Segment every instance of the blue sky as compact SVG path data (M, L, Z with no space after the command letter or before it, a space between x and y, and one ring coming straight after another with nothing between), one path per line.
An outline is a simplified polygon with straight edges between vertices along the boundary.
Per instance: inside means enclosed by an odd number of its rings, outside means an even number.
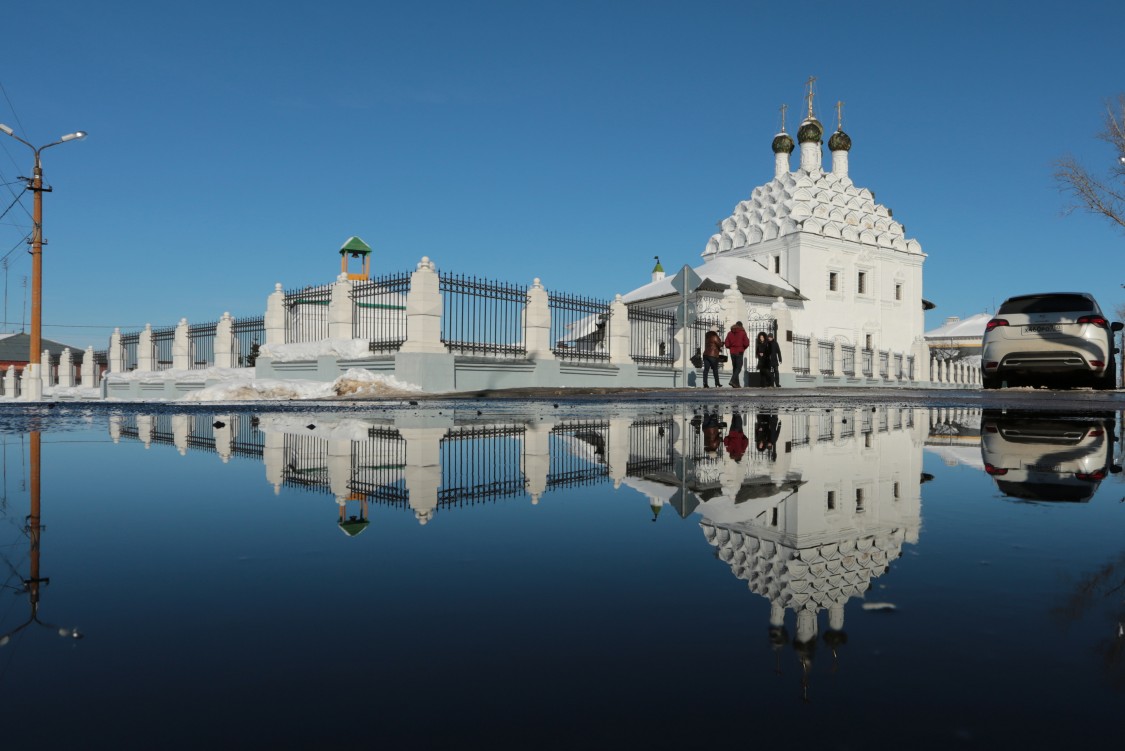
M850 176L888 206L927 253L924 296L938 304L926 327L988 309L1010 294L1058 289L1091 291L1108 310L1125 300L1124 234L1091 214L1063 215L1064 202L1051 179L1052 160L1067 153L1107 168L1116 156L1096 138L1107 99L1124 90L1125 2L1020 3L496 2L114 2L6 3L0 15L6 62L0 69L0 120L37 145L82 128L91 137L45 151L43 173L56 190L45 197L44 337L102 348L112 328L261 314L276 281L288 288L330 281L339 270L338 246L353 233L372 244L375 273L410 269L426 254L443 269L515 282L541 277L547 287L607 298L645 283L657 253L669 269L696 262L716 223L773 174L770 146L781 102L799 112L806 77L818 76L818 116L834 125L833 102L845 100L845 128L852 137ZM30 195L0 220L0 255L14 248L7 277L7 319L19 325L30 262L20 241L30 229ZM31 152L0 135L0 184L30 173ZM0 187L0 211L13 199L8 187Z

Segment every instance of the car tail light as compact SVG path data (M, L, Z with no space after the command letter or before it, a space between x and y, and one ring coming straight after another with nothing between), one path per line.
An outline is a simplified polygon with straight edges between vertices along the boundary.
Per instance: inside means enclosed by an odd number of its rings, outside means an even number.
M1004 468L998 468L990 464L986 463L985 468L986 473L993 476L1000 476L1008 474L1008 469Z
M993 425L989 425L985 427L986 431L986 432L995 434L999 432L997 427Z
M994 369L998 367L999 363L998 361L989 361L983 366L987 369Z
M1105 432L1101 429L1092 429L1087 433L1087 437L1101 437Z
M986 327L986 331L990 331L995 328L1001 326L1009 326L1008 320L999 318L994 318L987 322Z
M1075 473L1075 478L1084 481L1101 481L1107 476L1104 470L1100 469L1091 473Z
M1107 319L1100 315L1086 315L1078 318L1077 323L1082 324L1091 324L1103 328L1107 328L1108 324Z
M1093 360L1089 361L1091 367L1097 368L1101 368L1105 365L1104 361Z

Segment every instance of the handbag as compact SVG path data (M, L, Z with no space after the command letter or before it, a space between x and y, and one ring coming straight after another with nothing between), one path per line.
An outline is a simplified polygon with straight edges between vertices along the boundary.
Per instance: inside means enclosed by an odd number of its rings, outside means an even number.
M728 356L726 355L718 355L718 360L720 364L725 364L728 360Z
M690 360L695 368L703 368L703 359L699 350L697 349L696 353L691 356Z

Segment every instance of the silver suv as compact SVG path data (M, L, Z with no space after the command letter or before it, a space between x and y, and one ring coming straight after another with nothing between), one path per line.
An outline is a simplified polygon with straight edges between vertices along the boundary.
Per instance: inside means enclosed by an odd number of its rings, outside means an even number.
M985 389L999 388L1005 381L1008 386L1039 385L1056 387L1069 386L1092 386L1097 389L1115 389L1115 349L1113 345L1113 333L1122 329L1122 323L1108 321L1092 296L1086 293L1046 293L1011 297L1002 304L994 318L987 323L982 345L982 384Z

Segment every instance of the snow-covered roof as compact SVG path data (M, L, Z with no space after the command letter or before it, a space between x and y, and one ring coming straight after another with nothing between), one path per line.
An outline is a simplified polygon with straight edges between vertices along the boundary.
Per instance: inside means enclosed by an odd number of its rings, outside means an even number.
M865 188L857 188L849 177L817 169L810 171L800 169L794 172L787 172L754 190L750 198L739 203L729 217L722 222L720 231L710 238L702 254L706 258L796 232L806 232L853 241L862 244L921 254L921 245L915 240L905 238L903 225L893 219L889 208L875 202L873 193Z
M982 338L985 332L986 323L993 317L988 313L979 313L964 319L953 317L948 318L942 326L926 332L924 336L928 339L938 338L942 339L961 338Z
M704 282L705 289L708 280L717 285L725 288L735 286L745 294L767 297L783 297L793 299L803 299L798 290L779 275L770 271L757 262L744 258L721 257L711 259L693 269ZM663 279L651 282L623 296L623 301L627 303L672 295L676 293L672 285L673 276L668 276Z

